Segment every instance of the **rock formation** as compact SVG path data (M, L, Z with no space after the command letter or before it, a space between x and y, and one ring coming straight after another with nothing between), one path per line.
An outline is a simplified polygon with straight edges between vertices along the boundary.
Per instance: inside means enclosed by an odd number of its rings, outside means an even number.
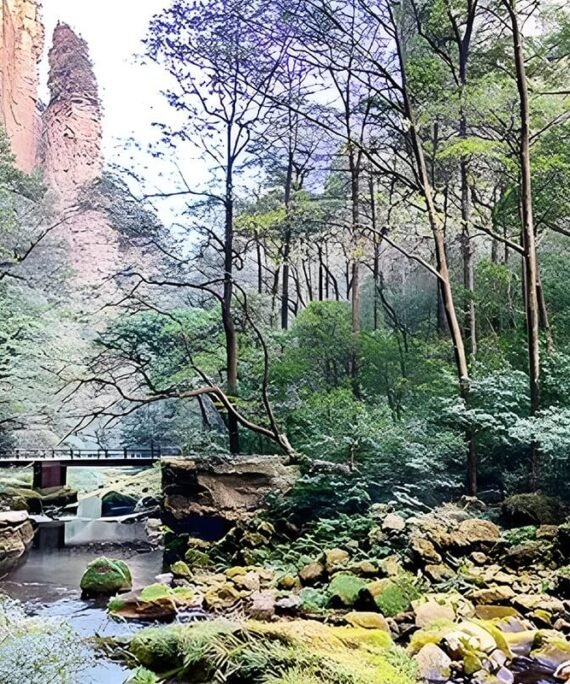
M97 84L86 42L67 25L60 22L55 29L49 56L49 79L50 101L42 116L41 166L48 184L55 192L59 211L71 216L60 231L69 244L69 255L76 283L82 286L97 286L117 269L120 262L118 237L110 222L106 205L82 205L85 194L101 176L103 168L101 112Z
M34 534L33 528L27 511L10 511L6 512L0 512L0 574L3 574L18 565L24 558L32 543Z
M260 509L267 494L272 491L288 491L298 477L297 467L286 465L283 457L242 456L226 462L212 458L181 459L163 459L162 478L164 498L163 507L163 522L172 530L181 534L187 533L207 539L221 538L236 521L250 518Z
M0 0L0 121L6 129L19 167L26 172L32 171L36 166L40 124L38 108L38 65L42 55L44 40L44 30L39 15L39 4L37 0Z
M56 190L66 203L77 201L81 189L93 182L101 175L103 165L101 147L102 131L100 106L97 85L86 42L65 24L59 23L55 29L49 57L49 78L50 102L42 116L43 125L42 148L42 166L49 185Z

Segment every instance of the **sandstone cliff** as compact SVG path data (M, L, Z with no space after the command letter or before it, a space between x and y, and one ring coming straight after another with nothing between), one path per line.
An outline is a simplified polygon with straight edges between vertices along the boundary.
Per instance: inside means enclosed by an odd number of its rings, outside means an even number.
M6 129L20 168L28 173L36 167L40 123L38 109L38 65L42 55L44 40L44 31L39 14L39 0L0 0L0 120Z

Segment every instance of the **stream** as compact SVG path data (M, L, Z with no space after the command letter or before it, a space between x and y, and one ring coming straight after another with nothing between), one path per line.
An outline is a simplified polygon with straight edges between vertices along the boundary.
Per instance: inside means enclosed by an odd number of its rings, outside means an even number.
M81 599L80 581L88 563L103 555L127 561L133 577L133 587L137 588L153 583L162 570L163 555L162 550L149 547L143 522L122 522L117 518L112 519L98 518L100 507L95 505L93 498L87 498L79 504L77 515L57 522L41 520L33 545L24 563L0 579L0 592L19 602L27 615L40 618L63 618L77 635L78 653L81 648L89 666L80 671L77 681L83 684L123 684L129 672L124 666L106 659L80 640L98 635L103 637L127 635L146 625L120 622L108 618L105 603ZM1 681L1 684L24 684L14 672L14 682Z

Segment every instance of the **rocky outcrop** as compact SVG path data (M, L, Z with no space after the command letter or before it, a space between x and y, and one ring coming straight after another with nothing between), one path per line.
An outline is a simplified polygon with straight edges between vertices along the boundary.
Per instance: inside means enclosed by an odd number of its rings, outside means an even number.
M164 499L163 504L163 522L176 533L189 534L211 540L221 538L235 522L252 517L261 507L267 494L272 491L285 491L291 487L298 475L296 467L285 465L285 459L277 456L242 456L227 460L214 457L197 459L165 459L162 466Z
M39 0L0 0L0 121L6 129L19 168L29 173L36 167L38 144L40 133L40 120L38 110L38 65L42 55L44 40L44 31L39 14Z
M101 148L102 132L101 115L97 83L89 55L87 43L66 24L60 23L55 29L49 57L49 80L50 102L43 114L42 164L48 184L56 190L66 204L77 201L79 192L102 174L102 155Z
M23 560L33 541L34 531L27 511L9 511L0 513L0 576L17 566Z

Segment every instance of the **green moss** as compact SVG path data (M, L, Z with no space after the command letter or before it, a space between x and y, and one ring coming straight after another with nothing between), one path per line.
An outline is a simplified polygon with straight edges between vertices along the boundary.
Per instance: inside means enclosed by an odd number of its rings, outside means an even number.
M211 567L212 562L207 553L194 548L189 548L185 554L185 560L190 568L194 567L198 567L203 568Z
M127 564L121 560L117 560L101 557L89 563L82 577L80 586L84 594L88 596L105 595L109 595L124 591L129 591L132 587L132 579L130 570Z
M187 563L183 561L176 561L171 567L171 571L176 577L189 578L193 575Z
M525 494L517 494L507 498L503 504L503 516L508 525L516 527L534 525L553 525L562 523L566 515L566 508L562 502L557 498L544 495L540 493L529 493Z
M183 655L180 649L181 628L178 626L146 628L134 635L130 642L129 649L132 653L143 666L157 672L176 669L183 665Z
M415 577L409 573L404 573L392 579L386 587L375 599L376 607L387 617L392 617L402 612L409 610L411 606L411 602L417 599L421 596L421 592L417 585Z
M328 587L329 601L330 605L336 607L342 606L351 607L357 601L360 591L366 586L367 582L360 577L350 574L342 573L334 576Z
M439 645L445 636L456 629L455 623L450 620L443 619L441 620L435 620L424 628L417 631L411 637L408 649L411 654L418 653L426 644L434 644Z

